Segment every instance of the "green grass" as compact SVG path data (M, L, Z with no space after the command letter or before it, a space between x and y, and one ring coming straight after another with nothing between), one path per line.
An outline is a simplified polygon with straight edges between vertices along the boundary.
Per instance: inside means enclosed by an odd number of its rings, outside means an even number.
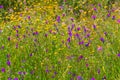
M13 13L8 15L9 21L2 21L0 25L0 31L1 29L0 36L0 69L5 68L5 72L1 70L0 73L0 80L7 80L9 77L13 79L17 77L20 80L24 79L25 80L77 80L77 77L80 76L85 80L91 80L91 78L95 78L95 80L102 80L102 78L106 77L106 80L119 80L120 74L120 67L119 69L120 63L120 57L116 55L120 54L120 23L116 21L120 19L119 14L118 6L117 4L112 7L117 9L113 12L112 11L110 17L107 16L108 12L107 11L102 5L102 7L96 6L98 5L93 6L89 5L85 7L91 8L88 10L83 10L77 19L73 9L69 10L70 9L67 5L63 4L64 8L62 11L59 7L57 2L50 2L52 3L46 5L46 2L41 2L37 4L35 4L31 7L26 6L28 10L24 10L20 12ZM9 67L7 64L7 59L8 60L12 63ZM57 16L60 16L60 22L56 21ZM95 20L91 18L92 15L96 15L96 19ZM72 30L72 24L76 24L75 25ZM83 45L78 43L81 42L84 41ZM73 33L72 34L71 38L70 36L69 32ZM100 40L100 38L104 38L104 41ZM97 11L92 10L96 7ZM93 28L93 25L96 25L96 28ZM115 15L115 19L111 18ZM78 36L79 33L79 38L74 35L78 34L76 35ZM70 42L68 42L68 38L70 38ZM102 50L98 50L101 46ZM10 57L6 57L9 53ZM22 74L18 74L18 72L22 72ZM75 19L72 22L71 18ZM80 26L80 30L76 30L79 28ZM89 46L85 45L89 43ZM62 15L65 14L65 16Z

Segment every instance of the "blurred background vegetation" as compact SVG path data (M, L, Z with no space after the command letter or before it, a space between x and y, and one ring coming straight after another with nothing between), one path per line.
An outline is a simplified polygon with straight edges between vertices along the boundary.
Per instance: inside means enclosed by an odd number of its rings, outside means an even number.
M115 2L118 3L120 2L119 0L57 0L58 3L60 6L64 6L67 5L72 8L74 13L75 13L76 17L79 17L80 13L80 10L83 10L87 12L90 8L89 5L93 4L94 5L100 5L98 6L102 5L102 7L106 6L106 10L107 8L108 10L112 8L112 4L115 4ZM0 19L6 19L3 17L10 13L18 11L16 12L21 11L24 9L25 9L26 6L32 6L34 4L38 3L42 1L42 2L46 2L47 3L56 1L56 0L0 0Z

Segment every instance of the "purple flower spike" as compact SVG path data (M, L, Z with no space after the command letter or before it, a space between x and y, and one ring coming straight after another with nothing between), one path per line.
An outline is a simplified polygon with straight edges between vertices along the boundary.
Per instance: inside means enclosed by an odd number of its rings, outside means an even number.
M80 36L77 32L75 35L79 40Z
M0 9L4 8L3 5L0 5Z
M72 31L68 32L69 36L72 37L72 32L70 32Z
M99 75L100 73L100 69L99 68L97 72L98 72Z
M71 21L74 22L74 18L71 18Z
M23 74L21 73L23 72L18 72L19 75Z
M97 11L97 8L92 9L95 11Z
M112 20L115 20L116 17L114 16L112 16Z
M92 15L92 19L94 19L95 21L96 17L95 15L94 15Z
M68 37L67 42L70 42L72 40L69 38Z
M10 41L10 37L8 37L8 41Z
M118 53L117 56L120 57L120 53Z
M117 21L120 25L120 19L119 19Z
M99 2L98 6L101 7L101 4Z
M59 24L60 20L60 16L57 16L56 22L57 21Z
M1 49L4 49L4 46L2 46Z
M93 28L96 29L96 25L93 25Z
M13 79L9 77L8 80L12 80Z
M29 16L26 18L30 19L32 17Z
M0 70L4 73L5 72L5 68L3 68Z
M87 47L88 47L90 43L88 43L84 45L86 46Z
M95 78L91 78L91 80L95 80Z
M29 56L33 56L33 54L31 52Z
M80 41L82 42L79 42L79 46L80 45L84 44L84 41Z
M10 58L10 54L7 54L7 58Z
M81 76L77 76L77 80L83 80Z
M112 15L109 13L108 12L107 17L110 17Z
M105 42L104 38L101 37L100 40L104 43Z
M77 29L79 32L80 28L80 27L78 27Z
M7 64L9 67L11 64L11 63L8 59Z
M14 78L14 80L18 80L18 78Z
M73 30L75 26L75 24L72 24L72 26L71 30Z

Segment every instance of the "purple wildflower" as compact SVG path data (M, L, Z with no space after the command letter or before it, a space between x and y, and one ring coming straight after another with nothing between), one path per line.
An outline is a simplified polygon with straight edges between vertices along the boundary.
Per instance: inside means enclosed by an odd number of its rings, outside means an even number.
M107 32L104 32L104 35L107 36Z
M18 80L18 78L14 78L14 80Z
M32 17L29 16L26 18L30 19Z
M27 72L23 72L24 76L26 73Z
M72 31L69 31L68 33L71 38L72 36Z
M33 54L31 52L29 56L33 56Z
M34 74L35 71L33 69L30 73L30 74Z
M78 57L78 61L82 60L84 58L83 55L81 55Z
M93 8L94 11L97 11L97 8Z
M80 29L80 27L77 27L78 32Z
M3 5L0 5L0 9L4 8Z
M36 32L33 32L33 35L38 35L38 34L37 30Z
M100 74L100 69L97 70L98 74Z
M96 18L95 14L94 16L93 14L91 18L95 20Z
M86 64L86 67L90 66L88 65L90 64Z
M7 54L7 58L10 58L10 54Z
M47 73L49 73L49 70L47 69L44 71Z
M8 37L8 41L10 41L10 37Z
M91 78L91 80L95 80L95 78Z
M102 46L98 46L97 50L100 51L102 50Z
M8 80L12 80L13 79L9 77Z
M120 25L120 19L119 19L117 21Z
M21 71L17 73L20 75L23 73Z
M59 24L60 20L60 16L57 16L56 22L57 21Z
M96 25L93 25L93 28L96 29Z
M5 68L3 68L0 70L4 73L5 72Z
M105 42L104 38L101 37L100 40L104 43Z
M87 33L86 38L91 36L89 35L91 34L88 34Z
M70 42L71 41L70 36L67 40L67 42Z
M75 35L79 40L80 36L77 32Z
M18 28L21 28L20 24L19 26L18 24Z
M72 31L75 26L75 24L72 24L72 27L71 29Z
M115 20L115 16L112 16L112 20Z
M88 47L90 43L88 42L88 43L84 45L87 47Z
M7 64L9 67L11 64L11 63L8 59Z
M2 46L1 49L4 49L4 46Z
M77 80L83 80L81 76L77 76Z
M18 47L18 43L16 43L16 50Z
M107 17L110 17L112 15L109 13L108 12Z
M16 34L16 37L19 37L19 34Z
M71 21L74 22L74 18L71 18Z
M101 7L101 4L99 2L98 6Z
M84 41L80 41L82 42L79 42L79 46L80 45L84 44Z
M49 36L47 35L49 34L45 34L45 37Z
M18 33L18 30L16 30L16 33Z
M62 14L63 18L66 14L64 13Z
M120 53L118 53L117 56L120 57Z

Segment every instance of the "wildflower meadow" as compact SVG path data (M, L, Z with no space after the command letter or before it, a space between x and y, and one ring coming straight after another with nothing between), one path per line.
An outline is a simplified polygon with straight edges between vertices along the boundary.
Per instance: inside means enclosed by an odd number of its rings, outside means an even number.
M0 80L120 80L120 0L0 0Z

